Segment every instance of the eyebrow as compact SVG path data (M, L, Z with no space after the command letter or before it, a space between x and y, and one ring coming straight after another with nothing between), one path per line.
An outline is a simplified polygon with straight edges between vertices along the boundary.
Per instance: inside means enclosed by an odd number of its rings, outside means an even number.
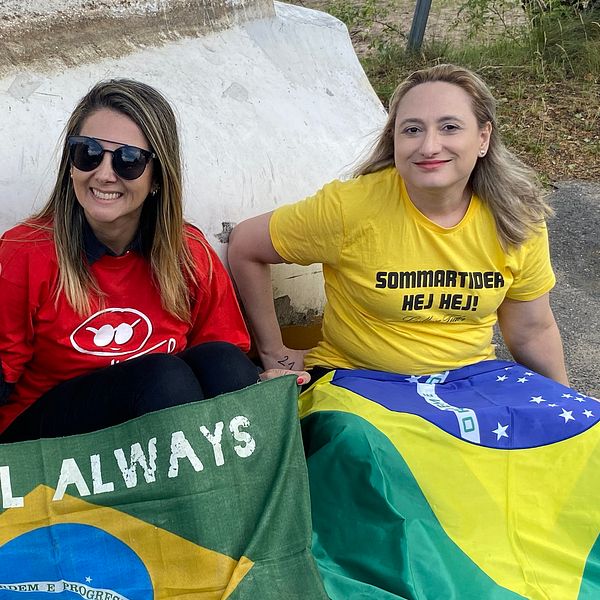
M438 123L446 121L459 121L460 123L464 123L463 119L457 116L453 115L445 115L436 120ZM414 123L422 125L424 124L424 120L414 117L410 117L402 120L398 125L402 126L409 123Z

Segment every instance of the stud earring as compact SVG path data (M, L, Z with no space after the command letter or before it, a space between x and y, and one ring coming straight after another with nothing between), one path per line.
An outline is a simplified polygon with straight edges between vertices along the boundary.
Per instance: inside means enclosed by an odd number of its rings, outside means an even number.
M479 155L480 157L484 157L486 154L486 150L480 150Z

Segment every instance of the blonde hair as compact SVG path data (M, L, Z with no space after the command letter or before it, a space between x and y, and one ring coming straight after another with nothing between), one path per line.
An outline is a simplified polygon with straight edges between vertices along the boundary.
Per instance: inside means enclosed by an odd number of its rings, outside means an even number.
M450 64L443 64L413 72L398 86L391 97L387 121L375 142L368 157L355 168L354 176L372 173L394 165L394 135L396 114L400 103L408 91L421 84L432 82L445 82L458 86L470 96L474 114L481 128L488 122L493 126L486 155L478 159L470 178L470 189L487 204L494 217L499 238L504 248L521 245L552 212L544 197L544 193L535 172L528 167L508 150L501 140L496 120L496 102L486 84L472 71Z
M191 311L189 293L189 282L196 282L193 260L185 238L182 199L182 179L179 140L175 115L166 99L156 90L147 84L127 79L114 79L97 83L79 102L68 120L56 183L45 206L30 221L31 226L38 227L51 223L59 267L58 296L62 291L73 308L80 314L88 312L93 304L102 304L102 292L90 271L84 256L83 236L85 216L76 197L70 177L70 166L67 137L79 134L86 119L100 109L109 109L125 115L138 125L155 153L153 173L153 188L157 192L149 195L144 203L140 219L144 256L149 261L153 278L159 292L163 308L181 320L189 321Z

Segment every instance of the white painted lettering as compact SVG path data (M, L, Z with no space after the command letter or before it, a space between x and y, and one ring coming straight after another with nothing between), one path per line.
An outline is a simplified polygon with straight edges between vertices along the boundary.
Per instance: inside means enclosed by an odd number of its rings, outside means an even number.
M134 488L137 484L137 464L141 466L144 478L147 483L152 483L156 481L156 460L157 456L156 445L156 438L151 438L148 443L148 457L145 455L140 443L136 443L131 446L130 459L130 464L127 463L123 449L119 448L114 451L117 462L123 476L124 481L127 488Z
M90 496L90 491L74 458L68 458L63 460L60 474L53 499L53 501L62 500L68 486L71 485L75 485L80 496Z
M202 471L204 467L202 463L195 453L189 442L181 430L172 434L171 444L170 467L168 473L168 477L171 478L177 477L179 472L179 460L183 458L187 458L196 472Z
M221 421L216 423L214 433L212 433L204 426L200 426L200 431L211 444L213 448L216 466L222 466L224 463L224 458L221 443L224 426L224 423Z
M229 425L229 428L235 440L244 444L242 445L235 445L234 448L235 452L242 458L246 458L253 454L256 446L256 443L250 434L244 431L240 431L240 428L246 428L250 426L250 423L247 417L243 416L237 416L232 419Z
M110 492L114 491L114 483L110 482L104 483L102 477L101 462L100 455L96 454L90 457L93 491L94 494Z
M20 508L24 506L24 501L23 497L13 496L13 492L11 483L10 470L9 466L0 466L0 492L2 496L2 505L3 509L14 508Z

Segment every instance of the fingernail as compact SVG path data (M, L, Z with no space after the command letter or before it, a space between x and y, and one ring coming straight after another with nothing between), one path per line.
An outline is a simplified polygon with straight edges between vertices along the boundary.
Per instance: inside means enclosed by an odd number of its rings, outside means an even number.
M305 380L301 377L298 377L297 380L297 384L299 385L303 385L304 381Z

